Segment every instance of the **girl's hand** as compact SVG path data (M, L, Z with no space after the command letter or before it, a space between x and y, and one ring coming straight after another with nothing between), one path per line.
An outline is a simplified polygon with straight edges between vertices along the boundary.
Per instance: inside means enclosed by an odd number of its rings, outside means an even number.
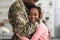
M25 40L30 40L26 37L24 36L20 36L17 32L16 35L20 38L18 39Z

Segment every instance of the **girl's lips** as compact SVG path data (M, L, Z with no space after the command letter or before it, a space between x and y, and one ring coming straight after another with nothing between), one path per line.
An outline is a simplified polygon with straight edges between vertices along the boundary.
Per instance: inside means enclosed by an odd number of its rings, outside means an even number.
M32 19L31 22L35 22L35 19Z

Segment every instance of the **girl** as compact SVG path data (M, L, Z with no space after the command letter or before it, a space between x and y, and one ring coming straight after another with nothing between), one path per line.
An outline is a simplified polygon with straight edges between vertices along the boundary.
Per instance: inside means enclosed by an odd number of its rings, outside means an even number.
M30 30L26 32L28 34L26 34L27 36L30 32L30 35L28 37L24 36L22 36L17 33L15 34L22 40L49 40L49 32L47 28L43 22L42 23L41 17L42 19L41 8L33 5L32 5L28 7L29 12L28 15L29 22L26 24L30 24L29 23L34 25L36 26L30 26L29 30L30 29ZM29 29L25 28L26 29L28 30ZM29 27L28 25L27 27ZM31 30L32 29L34 30Z

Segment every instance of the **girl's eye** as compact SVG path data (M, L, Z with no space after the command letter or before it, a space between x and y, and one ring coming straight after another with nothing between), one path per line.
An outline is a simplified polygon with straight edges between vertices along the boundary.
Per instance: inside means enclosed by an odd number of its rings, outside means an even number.
M35 16L37 16L36 13Z

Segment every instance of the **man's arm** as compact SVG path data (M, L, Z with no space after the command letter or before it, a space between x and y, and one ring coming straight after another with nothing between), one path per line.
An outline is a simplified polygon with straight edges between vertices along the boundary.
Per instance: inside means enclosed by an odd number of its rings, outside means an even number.
M8 18L10 23L14 29L15 29L17 33L20 33L23 29L22 30L23 27L26 23L28 19L27 18L27 14L25 10L25 6L22 1L22 0L18 1L17 1L12 4L9 10Z
M40 24L37 29L35 33L34 34L31 39L28 38L24 36L19 36L21 35L17 34L18 37L23 40L23 39L26 40L38 40L40 37L44 32L44 27L43 29L44 24Z

